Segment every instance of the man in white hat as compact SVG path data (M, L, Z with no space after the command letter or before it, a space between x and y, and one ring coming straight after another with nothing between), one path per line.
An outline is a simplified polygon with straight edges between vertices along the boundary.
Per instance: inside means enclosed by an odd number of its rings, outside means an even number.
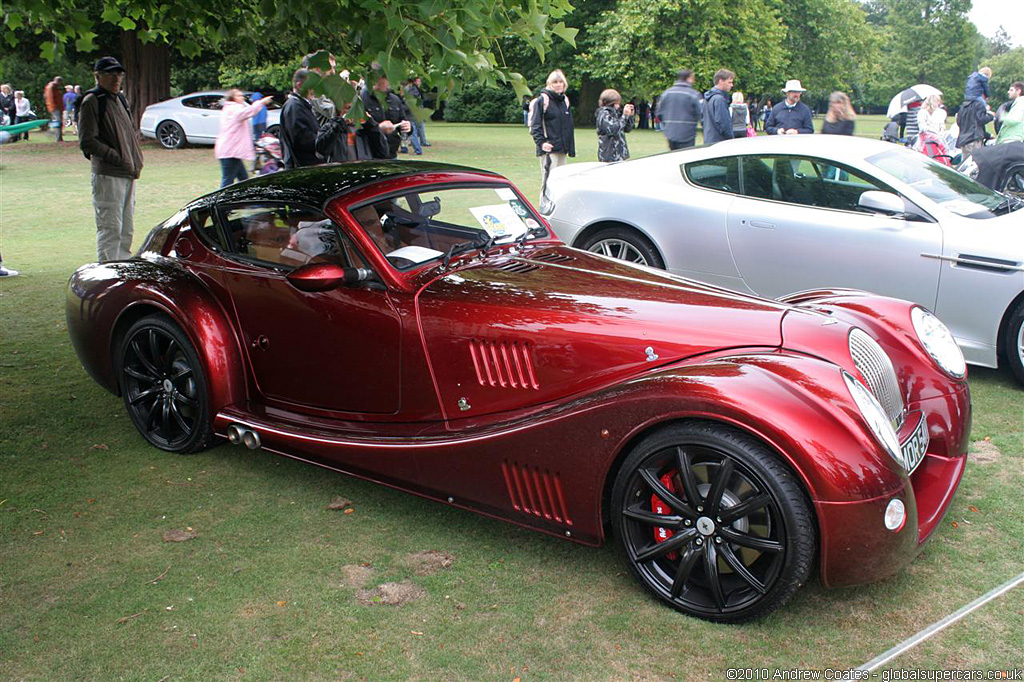
M787 80L786 86L782 89L786 96L784 100L773 107L766 123L766 130L768 134L813 134L811 110L800 101L802 94L805 90L798 79Z

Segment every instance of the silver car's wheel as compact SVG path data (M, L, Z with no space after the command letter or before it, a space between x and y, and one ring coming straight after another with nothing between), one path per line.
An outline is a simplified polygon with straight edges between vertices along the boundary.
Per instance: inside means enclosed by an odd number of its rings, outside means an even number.
M158 126L156 130L156 137L161 146L167 149L178 149L184 146L186 142L186 137L183 130L179 124L173 121L163 121Z
M622 227L614 227L598 231L585 240L581 248L591 252L633 263L664 269L665 265L653 244L645 237L633 229Z

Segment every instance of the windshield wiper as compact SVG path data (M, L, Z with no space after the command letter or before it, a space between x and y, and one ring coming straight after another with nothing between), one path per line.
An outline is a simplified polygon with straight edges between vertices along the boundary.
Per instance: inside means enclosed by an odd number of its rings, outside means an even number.
M1024 204L1021 200L1009 195L1005 195L1003 200L992 209L991 209L993 213L999 214L1002 212L1012 212L1021 208Z
M449 248L443 259L443 266L447 268L451 260L456 256L463 253L475 250L480 250L484 255L493 246L495 239L494 235L489 235L484 239L478 239L473 241L456 243Z
M541 237L547 235L547 230L544 228L539 226L537 227L529 228L516 238L515 242L514 242L517 248L522 248L526 241L532 237Z

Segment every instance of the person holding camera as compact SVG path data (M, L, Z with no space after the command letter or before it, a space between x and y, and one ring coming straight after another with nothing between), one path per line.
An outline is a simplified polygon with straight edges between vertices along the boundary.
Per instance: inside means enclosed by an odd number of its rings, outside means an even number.
M402 98L390 90L388 77L381 72L377 77L371 89L365 87L360 95L367 115L364 126L370 140L371 150L374 159L396 159L404 136L408 136L412 128L410 111ZM373 135L373 131L379 131L382 135Z
M602 162L610 162L623 161L630 157L625 134L631 131L634 126L634 106L630 103L622 105L621 95L615 89L606 89L601 94L599 100L599 107L596 113L596 128L598 136L598 160Z

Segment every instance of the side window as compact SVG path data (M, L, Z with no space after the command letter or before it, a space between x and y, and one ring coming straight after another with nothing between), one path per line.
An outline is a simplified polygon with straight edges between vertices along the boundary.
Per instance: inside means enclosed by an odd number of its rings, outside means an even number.
M303 207L258 205L222 207L221 215L229 243L226 250L236 255L289 269L309 263L325 262L354 267L366 267L365 262L354 248L339 232L331 221L320 213Z
M202 108L212 110L220 110L223 105L223 97L218 95L207 95L203 97Z
M738 158L734 157L705 160L684 165L683 171L690 182L701 187L735 193L740 191Z
M182 100L182 105L186 107L199 109L203 107L203 97L199 96L187 98Z
M222 236L217 228L213 215L212 210L208 209L193 210L190 214L190 223L193 229L199 234L201 239L214 248L221 250L225 248Z
M816 159L796 157L749 157L742 158L742 193L750 198L768 199L807 206L837 210L856 211L860 195L865 191L872 190L893 191L870 179L861 173L843 165Z

